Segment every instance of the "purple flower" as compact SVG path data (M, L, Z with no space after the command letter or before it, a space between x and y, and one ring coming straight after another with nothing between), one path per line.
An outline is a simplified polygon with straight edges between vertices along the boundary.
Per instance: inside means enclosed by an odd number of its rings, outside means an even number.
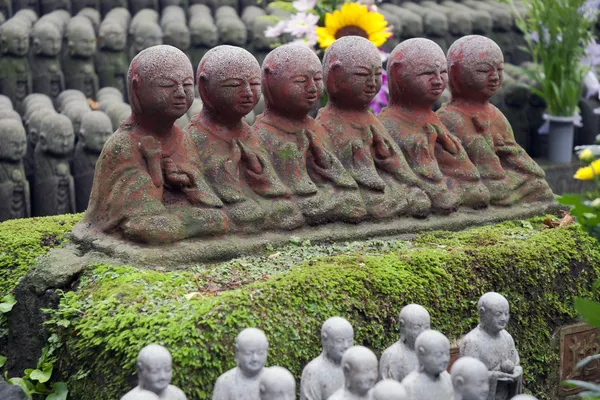
M286 21L279 21L278 23L273 26L268 27L265 31L264 33L265 37L271 38L278 37L282 35L286 26Z
M600 7L600 0L586 0L583 6L579 9L579 13L583 15L585 19L590 22L594 22L597 18Z
M301 12L301 13L296 14L286 21L286 25L283 30L284 32L289 33L296 37L303 37L311 33L316 31L316 27L319 20L319 16L317 15L305 13Z
M387 74L384 70L382 73L382 85L380 90L369 104L369 106L374 114L376 115L380 113L382 109L388 105L388 97L389 93L388 80Z
M562 40L562 35L559 33L554 37L552 37L549 31L546 27L542 27L542 36L541 41L544 45L550 43L553 38L554 38L559 42L563 41ZM534 31L529 34L529 38L532 42L536 43L540 43L540 34L538 31Z
M595 39L591 39L588 43L587 47L585 49L585 56L582 58L581 63L591 68L596 66L600 64L600 44L597 43Z

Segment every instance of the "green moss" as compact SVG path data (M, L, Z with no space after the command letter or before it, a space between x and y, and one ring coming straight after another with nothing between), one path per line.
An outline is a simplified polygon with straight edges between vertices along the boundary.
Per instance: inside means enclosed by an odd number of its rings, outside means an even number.
M510 299L513 317L509 329L517 342L525 372L526 387L543 398L554 397L549 391L555 383L558 349L550 339L556 328L576 319L572 304L574 296L600 297L599 293L592 293L592 282L600 276L600 246L578 226L561 229L543 229L542 218L511 222L454 233L436 232L419 235L412 241L382 240L315 246L305 243L209 267L198 266L188 271L164 273L119 266L98 265L89 267L81 277L77 290L63 294L58 311L52 312L49 327L64 342L57 367L62 379L67 379L72 396L81 400L100 399L97 388L104 388L101 399L117 398L129 389L138 349L151 342L161 343L172 351L175 367L174 382L192 398L208 398L218 375L233 366L233 339L243 327L257 326L266 332L270 342L269 364L286 366L299 378L303 366L320 352L319 330L323 320L335 314L349 319L355 327L357 340L379 353L397 339L397 315L402 306L414 302L427 306L432 315L432 326L456 340L476 325L475 303L481 294L490 290L500 291Z
M37 257L47 252L50 248L58 246L63 242L65 234L70 232L75 224L80 220L82 214L69 214L60 216L15 220L11 220L0 223L0 298L12 291L20 279L34 263Z

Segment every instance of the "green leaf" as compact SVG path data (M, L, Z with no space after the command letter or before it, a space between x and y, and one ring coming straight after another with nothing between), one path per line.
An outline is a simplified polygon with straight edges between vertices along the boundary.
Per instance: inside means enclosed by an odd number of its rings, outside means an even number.
M68 388L66 383L62 382L56 382L53 386L53 392L46 397L46 400L66 400L67 398L68 392Z
M30 378L32 380L36 380L40 382L40 383L44 383L48 381L50 378L52 373L53 367L52 365L46 365L43 369L43 370L36 369L31 373Z
M600 394L600 385L589 382L577 380L565 380L567 381L563 381L563 384L568 386L581 388Z
M10 312L16 303L16 299L10 293L2 298L2 302L0 304L0 313L6 313Z
M523 228L529 229L532 230L534 229L532 224L528 221L525 220L521 221L520 221Z
M28 398L28 399L32 400L32 395L34 391L34 388L30 381L28 381L22 378L12 378L8 380L8 384L19 386L23 391Z
M586 322L595 327L600 327L600 304L589 299L577 298L575 300L575 308L578 313L586 320Z
M4 366L7 360L7 357L6 357L2 355L0 355L0 368Z

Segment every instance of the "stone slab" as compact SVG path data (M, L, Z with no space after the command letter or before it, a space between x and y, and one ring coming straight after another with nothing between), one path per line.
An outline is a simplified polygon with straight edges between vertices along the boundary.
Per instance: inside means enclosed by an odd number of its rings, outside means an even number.
M75 251L81 256L90 252L103 255L116 260L123 264L162 270L183 269L191 265L216 262L263 251L269 246L280 247L289 243L292 237L298 237L301 241L308 240L314 243L359 240L377 237L395 237L433 230L447 230L456 231L476 226L498 223L505 220L530 218L537 215L556 214L563 207L553 203L531 203L508 208L490 207L484 210L460 209L453 214L442 216L433 215L425 219L402 218L373 222L363 222L359 224L337 223L302 228L292 231L272 231L249 235L233 235L187 240L167 245L148 245L129 242L117 236L104 234L91 231L89 226L82 223L77 224L71 234L72 241L76 247Z
M575 369L576 364L587 357L596 354L600 354L600 328L596 328L584 323L580 323L565 327L560 330L560 363L559 372L560 380L578 380L592 382L596 383L600 382L600 360L596 360L589 363L583 368ZM580 388L572 388L560 385L558 391L558 396L563 397L572 396L582 391Z

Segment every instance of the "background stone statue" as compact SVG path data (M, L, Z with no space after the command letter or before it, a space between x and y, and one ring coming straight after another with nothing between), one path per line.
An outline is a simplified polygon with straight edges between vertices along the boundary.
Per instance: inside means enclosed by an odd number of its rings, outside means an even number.
M236 400L242 398L250 400L260 400L260 385L264 369L267 359L268 345L267 338L261 330L254 328L246 328L236 337L235 348L236 367L226 372L219 377L215 384L212 396L212 400Z
M172 360L171 355L167 349L162 346L154 344L143 347L139 352L136 364L138 379L138 385L133 389L122 397L121 400L138 400L149 396L144 397L141 392L148 391L157 395L160 399L169 400L186 400L185 394L178 388L170 384L172 377Z
M95 65L99 81L100 87L114 87L120 90L123 94L127 95L126 75L129 64L129 60L125 51L127 40L127 33L125 28L116 21L105 19L100 26L99 35L98 51L95 55Z
M49 22L40 21L36 23L33 28L32 35L32 60L31 64L33 83L33 90L37 93L42 93L54 100L65 88L65 82L59 57L61 50L63 38L59 28L55 25Z
M372 391L372 400L410 400L407 393L403 385L396 380L390 379L385 379L378 382L374 387Z
M469 159L459 140L447 130L431 108L442 94L447 84L447 62L442 49L432 41L421 37L404 41L395 48L388 61L388 74L390 89L390 104L378 116L392 137L401 148L410 166L422 181L421 187L428 195L431 200L433 209L445 213L453 211L462 204L475 208L486 207L489 202L490 193L481 181L478 170Z
M83 116L79 133L79 140L76 146L73 162L73 174L75 183L77 212L83 212L87 207L92 187L96 163L101 153L103 147L108 138L113 132L110 118L104 113L100 111L90 111Z
M294 377L287 369L278 366L275 366L265 369L260 378L259 388L260 400L296 400L296 383Z
M460 345L460 357L467 356L478 359L484 363L489 371L489 384L490 388L488 400L503 400L508 399L517 394L521 393L522 376L523 372L518 353L513 338L505 329L509 320L509 304L505 297L495 292L489 292L481 296L477 304L478 313L480 322L478 326L462 338Z
M141 51L150 47L163 44L163 34L162 30L158 24L150 21L141 21L134 29L132 35L132 42L130 50L130 58L132 59Z
M344 374L344 385L328 398L331 400L357 400L364 399L366 400L371 398L370 393L377 380L378 363L375 354L367 348L362 346L353 346L346 350L343 355L341 363Z
M379 375L380 379L393 379L400 382L411 372L418 368L418 359L415 350L415 342L417 337L423 332L430 329L430 316L427 310L422 306L415 304L409 304L401 310L398 318L400 339L395 343L384 351L381 357L379 369Z
M0 93L9 97L16 111L23 113L22 102L27 95L32 92L32 77L29 62L27 58L30 42L30 28L23 22L14 18L4 23L0 28Z
M20 121L8 119L2 119L0 123L0 200L1 205L0 209L0 222L10 219L21 218L27 218L31 216L31 212L29 182L26 179L23 163L23 159L27 150L27 141L24 129Z
M457 40L451 47L448 53L449 78L452 96L451 101L437 112L441 120L451 133L459 138L469 157L478 169L482 179L490 191L492 204L509 206L518 202L537 201L552 201L553 193L544 179L545 173L516 142L510 125L502 113L488 101L502 86L504 63L501 49L491 40L482 36L470 35Z
M344 372L342 366L342 357L346 350L354 345L354 332L352 326L346 319L339 317L332 317L325 321L321 329L321 335L322 353L306 365L302 373L300 392L300 400L327 400L334 392L343 387L344 379Z
M489 380L487 367L480 360L470 357L461 357L453 364L450 372L454 390L454 400L487 400L489 393Z
M211 15L209 15L203 14L192 14L189 21L189 26L191 38L190 55L193 65L197 66L208 50L217 45L219 41L219 37L218 30ZM189 9L192 11L193 7Z
M194 157L197 152L193 143L174 122L186 113L193 100L193 76L192 67L185 54L171 46L163 45L146 49L135 57L128 72L128 88L130 103L132 108L131 115L107 141L97 163L89 205L82 223L91 224L93 229L108 233L119 232L131 240L154 243L167 243L202 234L223 233L227 227L225 215L217 208L221 203L204 182L194 162Z
M36 146L34 154L35 171L34 176L34 184L32 207L34 216L45 216L66 214L75 212L75 198L74 183L69 164L69 159L72 155L75 138L71 121L64 115L56 114L47 116L42 123L39 135L39 140Z
M31 113L31 114L26 120L27 150L24 160L24 165L26 177L30 184L30 189L33 190L33 183L35 171L35 164L34 157L35 149L39 140L39 135L42 123L46 118L47 116L56 114L56 111L52 108L46 108L42 107Z
M451 399L454 392L450 375L446 370L450 359L450 344L447 338L439 332L434 330L426 330L419 335L415 342L415 349L418 360L418 369L411 372L402 382L411 400L428 400Z
M94 61L93 57L96 52L96 34L90 21L84 17L73 17L69 23L67 30L68 52L63 63L63 70L65 77L67 88L80 90L88 98L95 98L99 86L98 77L95 70Z
M307 114L318 102L324 89L321 63L312 50L305 46L296 44L288 44L277 48L268 55L263 64L262 86L266 102L266 108L251 129L259 137L283 183L291 190L299 207L308 223L321 223L329 221L342 220L358 221L367 214L356 183L333 153L329 150L327 132Z
M378 50L370 41L358 36L346 36L337 40L327 49L323 61L324 76L329 96L327 106L320 109L316 120L324 126L328 133L334 153L359 185L369 216L378 219L404 214L423 216L429 213L431 203L426 194L416 186L418 180L406 162L402 153L383 126L369 110L368 105L378 92L381 86L382 65Z

